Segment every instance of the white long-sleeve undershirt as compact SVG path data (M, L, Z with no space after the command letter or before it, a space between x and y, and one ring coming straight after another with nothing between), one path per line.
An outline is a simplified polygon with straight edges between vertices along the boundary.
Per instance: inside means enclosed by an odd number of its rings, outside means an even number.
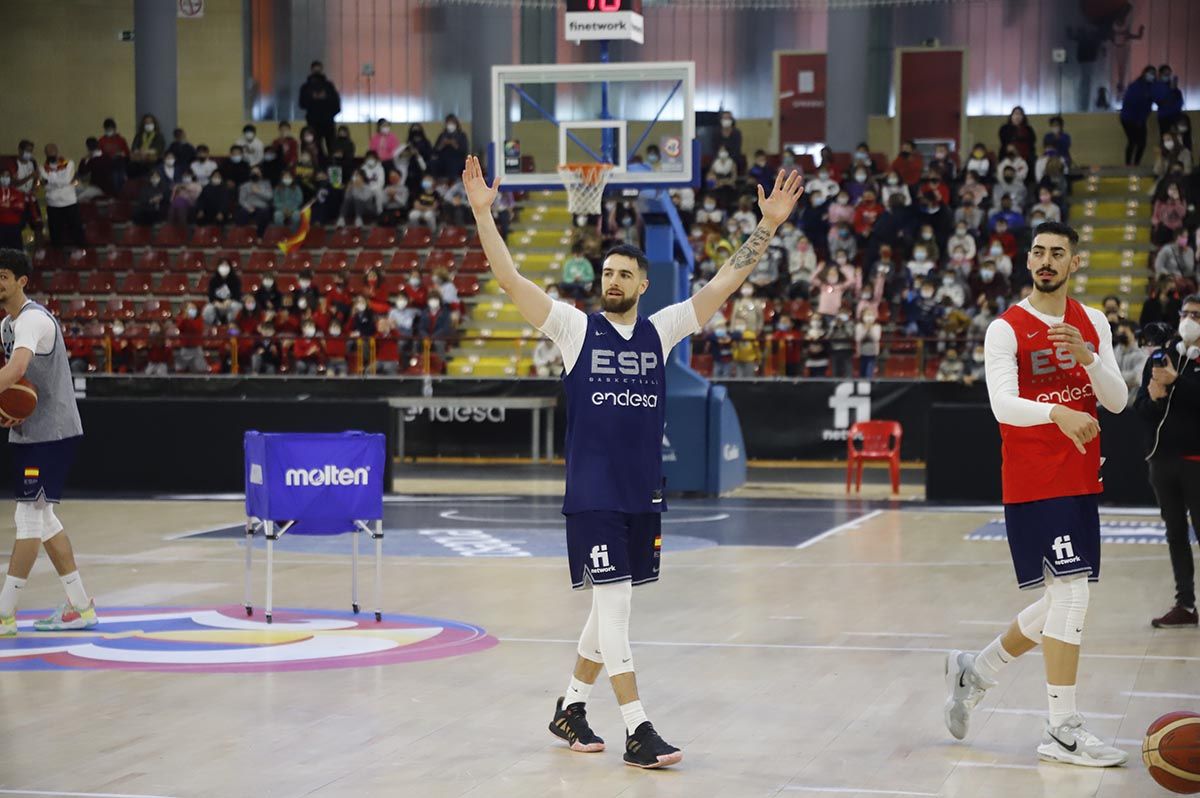
M989 325L985 337L985 369L991 407L998 422L1012 426L1027 427L1050 423L1050 413L1056 403L1040 402L1019 397L1018 345L1015 330L1004 319L997 319ZM1124 409L1128 394L1113 350L1111 330L1105 316L1099 311L1089 307L1084 308L1096 331L1100 345L1098 354L1085 368L1099 404L1111 412L1118 413ZM1062 323L1064 317L1049 316L1038 311L1025 299L1018 305L1048 326Z

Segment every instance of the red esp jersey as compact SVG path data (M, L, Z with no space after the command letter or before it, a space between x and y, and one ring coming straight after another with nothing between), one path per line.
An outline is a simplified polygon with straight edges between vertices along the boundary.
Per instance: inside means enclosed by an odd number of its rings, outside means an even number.
M1063 497L1102 493L1101 473L1100 438L1096 438L1086 445L1086 453L1081 455L1073 442L1052 423L1028 427L1001 424L1003 503L1013 504ZM1056 347L1048 338L1048 325L1019 306L1013 305L1000 317L1014 329L1017 345L1019 397L1033 401L1061 405L1097 417L1097 403L1091 381L1085 369L1065 347ZM1080 303L1068 298L1064 322L1077 328L1089 349L1095 354L1099 349L1099 339L1093 323Z

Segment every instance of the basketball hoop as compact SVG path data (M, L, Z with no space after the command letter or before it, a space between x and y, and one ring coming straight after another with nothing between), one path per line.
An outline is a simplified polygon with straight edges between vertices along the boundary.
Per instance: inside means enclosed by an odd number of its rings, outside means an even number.
M568 193L568 209L573 214L598 215L601 211L603 194L614 165L605 163L568 163L559 165L557 171Z

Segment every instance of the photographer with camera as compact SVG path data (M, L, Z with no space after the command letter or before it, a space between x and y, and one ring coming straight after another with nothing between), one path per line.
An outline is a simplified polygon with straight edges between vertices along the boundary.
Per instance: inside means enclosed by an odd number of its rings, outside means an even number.
M1160 330L1146 329L1143 334L1157 347L1148 359L1134 405L1136 412L1150 424L1151 443L1148 456L1149 476L1165 524L1171 562L1176 584L1175 606L1162 616L1151 620L1155 628L1197 627L1198 623L1195 598L1194 567L1188 528L1188 516L1190 512L1192 525L1200 529L1200 294L1193 294L1183 299L1177 333L1167 338Z

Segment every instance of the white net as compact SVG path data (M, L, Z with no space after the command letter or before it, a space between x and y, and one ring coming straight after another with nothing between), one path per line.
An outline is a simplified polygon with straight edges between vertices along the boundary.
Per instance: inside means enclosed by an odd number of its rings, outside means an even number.
M572 163L559 165L558 173L563 182L568 194L568 209L573 214L595 215L601 212L603 194L613 168L611 164L595 163L586 164Z

